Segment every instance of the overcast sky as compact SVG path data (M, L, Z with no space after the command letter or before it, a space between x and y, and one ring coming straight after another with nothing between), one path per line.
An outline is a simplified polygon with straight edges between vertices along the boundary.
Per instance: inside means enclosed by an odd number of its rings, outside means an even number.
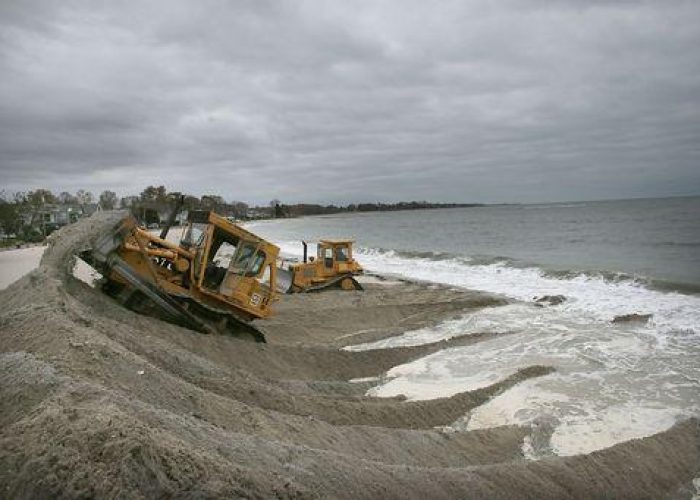
M421 200L469 202L528 202L700 194L700 2L667 0L650 2L562 0L464 1L261 1L62 1L0 0L0 189L13 191L44 187L59 191L115 189L120 195L138 192L148 184L164 184L170 189L259 203L278 198L284 202L335 202Z

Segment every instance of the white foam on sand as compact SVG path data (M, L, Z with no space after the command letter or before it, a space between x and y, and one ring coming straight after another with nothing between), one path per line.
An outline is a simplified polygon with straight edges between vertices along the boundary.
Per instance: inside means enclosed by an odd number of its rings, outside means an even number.
M567 324L555 308L538 308L524 304L515 304L484 311L489 320L481 322L472 319L471 324L487 325L487 330L499 330L493 319L501 313L503 332L514 331L470 346L451 348L391 369L386 375L390 380L370 390L367 394L379 397L389 397L401 394L411 400L434 399L480 388L504 379L520 368L533 365L554 366L557 371L553 374L519 383L473 411L464 418L468 430L509 425L531 425L544 419L553 425L549 451L561 455L571 455L605 448L621 441L650 435L668 429L677 421L700 413L700 347L694 334L668 339L661 344L653 334L614 324L603 325ZM464 422L456 422L456 428L464 427Z
M428 327L406 332L400 336L384 339L378 341L350 346L343 348L345 350L356 351L420 345L448 339L465 334L465 322L468 323L475 317L473 314L464 316L443 322L433 327Z
M584 453L610 446L618 442L666 430L678 420L700 413L700 343L696 334L691 332L660 336L653 325L618 324L598 321L594 315L586 316L559 306L538 307L533 304L518 303L483 310L447 322L431 334L430 329L418 330L384 343L383 348L415 339L429 341L444 337L446 331L468 334L483 331L502 335L469 346L450 348L409 363L392 368L386 375L387 381L370 390L367 394L379 397L405 396L410 400L434 399L484 387L504 379L521 368L533 365L553 366L557 370L553 374L523 382L500 394L465 417L467 430L506 425L530 425L544 419L554 425L548 450L560 455ZM464 427L464 422L456 422L456 427Z
M385 279L381 279L377 277L369 275L359 275L354 278L362 284L372 284L384 286L394 286L402 284L400 281L396 280Z
M560 456L583 454L608 447L616 443L646 436L666 430L679 420L692 415L690 411L660 406L645 406L642 402L631 400L619 404L601 405L597 399L575 399L560 392L547 389L548 384L537 381L529 381L512 388L475 410L464 419L467 430L483 429L504 425L540 425L544 421L553 426L548 451ZM530 450L531 458L539 458L537 450Z

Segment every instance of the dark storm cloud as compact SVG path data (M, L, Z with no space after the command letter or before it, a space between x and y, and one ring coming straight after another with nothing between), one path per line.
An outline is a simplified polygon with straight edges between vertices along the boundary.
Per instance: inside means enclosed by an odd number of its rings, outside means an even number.
M0 167L3 188L13 190L45 186L58 190L115 188L125 195L153 182L196 193L215 192L229 199L339 202L414 199L469 201L528 201L687 194L700 192L700 59L700 6L695 2L576 1L450 2L319 2L237 1L176 2L165 1L112 3L13 1L0 2Z

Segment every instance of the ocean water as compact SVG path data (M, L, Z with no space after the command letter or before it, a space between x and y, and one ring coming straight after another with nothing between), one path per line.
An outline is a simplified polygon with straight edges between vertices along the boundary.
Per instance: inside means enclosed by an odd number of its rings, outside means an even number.
M556 367L556 373L517 385L453 424L455 428L475 429L510 424L536 424L548 437L547 446L524 445L530 456L583 454L622 441L663 431L679 419L700 415L700 197L514 206L337 215L252 223L252 230L278 244L287 256L301 256L300 239L353 236L357 242L356 257L368 270L499 294L511 299L511 304L458 315L440 324L375 343L349 347L353 349L370 349L417 344L484 331L503 334L475 345L444 350L411 363L395 367L368 393L381 398L404 393L409 399L432 399L492 384L524 366L543 364ZM537 307L532 299L544 295L563 295L568 300L557 306ZM611 323L616 316L633 313L653 315L647 323Z

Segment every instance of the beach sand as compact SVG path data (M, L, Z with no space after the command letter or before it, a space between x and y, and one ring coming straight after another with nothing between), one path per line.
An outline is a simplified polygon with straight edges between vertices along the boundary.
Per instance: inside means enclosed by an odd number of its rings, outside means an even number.
M4 289L11 283L17 280L38 266L44 251L46 247L38 245L25 248L11 249L0 251L0 289Z
M0 488L6 498L39 497L118 496L132 498L175 497L420 498L502 498L691 497L700 468L700 424L690 419L663 433L623 443L586 455L526 460L523 444L542 441L546 428L512 426L457 432L446 426L518 383L552 372L549 366L529 366L488 387L428 401L368 397L363 394L390 368L444 348L482 341L490 335L468 335L429 345L357 352L341 350L344 346L377 340L436 323L466 311L503 304L503 298L464 290L377 278L366 280L364 292L335 291L282 297L273 318L259 323L269 343L257 344L226 336L205 335L129 311L73 276L73 255L114 222L108 212L67 227L53 235L38 267L0 293Z

